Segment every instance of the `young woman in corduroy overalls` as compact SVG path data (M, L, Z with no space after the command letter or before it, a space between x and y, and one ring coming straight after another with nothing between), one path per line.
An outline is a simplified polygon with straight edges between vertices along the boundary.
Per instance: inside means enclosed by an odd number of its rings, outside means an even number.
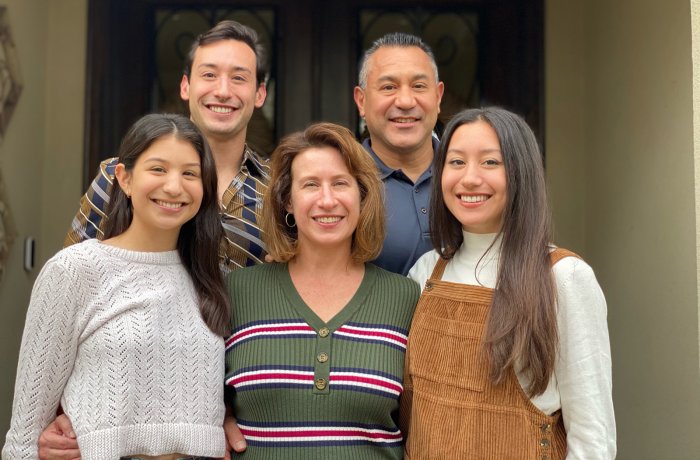
M461 111L448 124L433 165L434 178L431 207L431 231L435 250L421 257L408 275L424 287L410 330L401 408L402 428L406 437L406 459L612 459L617 451L611 384L611 364L605 300L591 268L578 255L552 245L542 158L534 134L521 117L500 108L486 108Z

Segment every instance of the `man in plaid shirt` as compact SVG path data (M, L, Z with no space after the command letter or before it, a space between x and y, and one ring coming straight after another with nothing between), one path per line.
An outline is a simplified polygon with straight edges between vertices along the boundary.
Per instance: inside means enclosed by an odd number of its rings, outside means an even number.
M254 109L262 106L266 98L264 52L255 31L235 21L222 21L213 28L196 38L187 57L180 87L180 97L189 104L190 117L206 137L211 148L217 169L219 198L221 203L221 221L225 231L225 237L220 250L221 267L225 273L239 267L250 266L264 261L265 251L257 221L260 214L263 196L269 176L267 161L250 149L245 143L247 127ZM111 191L117 159L112 157L102 162L97 176L81 199L80 206L64 242L66 246L91 238L102 238L105 221L105 212Z

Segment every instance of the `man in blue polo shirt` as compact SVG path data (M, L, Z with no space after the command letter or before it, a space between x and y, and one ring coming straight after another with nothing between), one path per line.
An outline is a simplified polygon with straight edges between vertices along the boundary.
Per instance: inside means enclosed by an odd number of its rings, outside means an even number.
M360 114L365 120L369 135L363 144L379 168L386 192L387 233L382 251L374 263L387 270L405 275L420 256L431 249L428 218L432 172L431 163L439 142L432 135L445 85L439 80L437 66L431 49L418 37L403 33L391 33L378 39L365 51L360 65L359 84L354 90L354 98Z

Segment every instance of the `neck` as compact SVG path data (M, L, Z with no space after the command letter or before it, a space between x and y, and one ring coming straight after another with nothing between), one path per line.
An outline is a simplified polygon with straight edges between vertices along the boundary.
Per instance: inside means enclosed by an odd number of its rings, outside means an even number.
M313 273L320 277L326 277L345 272L349 272L364 265L352 260L350 246L325 250L316 248L308 248L308 245L300 244L298 251L294 258L289 261L290 270L301 271L308 273Z
M216 168L218 180L218 194L220 201L224 193L233 179L241 169L245 147L245 132L242 136L237 136L233 138L221 139L210 137L207 140L211 148L212 154Z
M400 170L414 182L430 167L434 155L431 138L417 149L407 150L400 150L389 148L383 145L376 145L372 144L372 149L382 162L391 169Z

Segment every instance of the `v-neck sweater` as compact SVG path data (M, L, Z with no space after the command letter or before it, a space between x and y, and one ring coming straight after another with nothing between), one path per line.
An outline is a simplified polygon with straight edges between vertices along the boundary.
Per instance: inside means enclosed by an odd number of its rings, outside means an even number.
M286 264L267 264L233 272L228 279L232 310L232 335L226 342L226 377L227 397L249 446L245 455L251 458L334 458L341 459L402 458L402 436L398 426L398 400L403 388L403 365L408 330L420 289L413 281L369 264L365 264L365 274L357 290L346 306L328 322L323 322L303 300L295 288Z

